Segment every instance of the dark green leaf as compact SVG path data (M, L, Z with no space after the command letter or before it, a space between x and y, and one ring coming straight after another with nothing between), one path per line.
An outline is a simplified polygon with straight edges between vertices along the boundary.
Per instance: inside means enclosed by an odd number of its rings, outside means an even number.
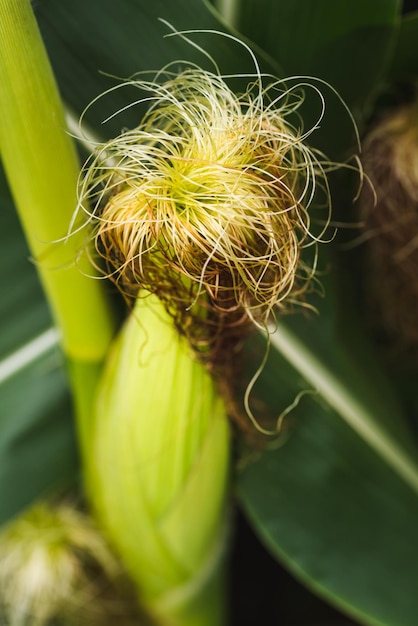
M29 252L19 225L18 220L6 183L3 173L0 169L0 215L1 225L0 232L1 242L0 253L2 261L0 265L0 282L4 296L0 300L0 315L3 331L0 336L0 358L2 358L51 326L51 318L37 277L35 265L30 261Z
M0 287L3 294L0 305L0 323L2 330L0 341L0 489L2 496L0 503L0 524L5 522L33 501L53 489L65 486L74 478L78 465L68 386L56 337L52 328L50 315L34 266L29 259L29 255L2 172L0 175Z
M367 97L381 75L390 53L390 47L394 37L394 27L397 22L400 8L400 0L369 0L362 2L323 0L243 0L235 3L237 7L235 21L237 28L266 50L284 70L288 75L299 74L319 77L330 82L351 107L361 105Z
M417 45L418 35L418 13L409 14L402 19L391 68L391 78L394 80L399 80L415 82L418 74L418 49Z
M399 626L415 626L418 609L416 582L418 575L418 543L415 538L418 515L418 498L365 443L341 420L339 415L314 400L305 398L294 415L294 420L288 440L278 449L264 453L259 460L245 469L239 477L239 495L254 526L269 549L309 587L363 623ZM270 377L270 394L280 381Z
M298 75L311 76L325 80L335 88L356 116L357 122L361 123L365 106L383 78L391 58L392 48L396 37L400 6L399 0L368 0L363 2L323 0L240 0L233 3L233 24L241 32L269 53L287 76ZM324 130L321 145L331 158L338 158L338 151L342 151L353 142L353 134L348 115L343 115L338 101L326 87L319 85L324 94L329 112L327 126Z
M395 626L411 626L415 623L418 605L414 590L416 584L418 547L415 537L418 512L418 452L390 383L382 373L359 329L347 298L334 299L339 290L329 276L325 279L327 296L323 302L317 301L320 316L296 315L282 321L272 339L273 348L269 362L258 384L257 397L262 398L270 413L277 414L290 405L300 391L313 388L317 395L302 397L298 406L288 415L288 439L284 435L283 445L260 455L256 462L248 465L238 477L238 493L254 526L270 550L310 587L365 624L383 624Z
M92 100L107 89L141 71L158 71L168 63L177 62L175 67L180 68L183 60L187 63L194 62L213 71L215 67L204 54L178 36L167 37L172 31L160 18L168 22L178 31L192 29L227 32L202 0L179 0L172 2L161 0L145 3L138 0L115 2L111 0L80 0L56 2L43 0L37 8L36 13L65 102L78 116ZM208 33L196 33L190 38L218 63L223 73L254 72L254 65L249 54L238 44L224 37ZM111 97L103 99L89 111L86 119L101 136L114 136L126 125L136 126L141 116L141 109L131 108L122 116L117 116L103 127L101 123L106 116L125 106L131 100L125 89L112 92Z

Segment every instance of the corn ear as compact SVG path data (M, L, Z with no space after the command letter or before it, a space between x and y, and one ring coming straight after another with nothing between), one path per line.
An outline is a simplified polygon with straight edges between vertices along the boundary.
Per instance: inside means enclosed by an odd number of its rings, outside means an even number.
M188 344L175 330L173 323L156 296L138 298L134 311L114 344L99 387L95 417L86 466L89 492L99 519L137 586L143 603L161 623L185 626L220 625L222 621L222 577L220 567L225 526L229 455L229 428L223 402L205 368L192 357Z

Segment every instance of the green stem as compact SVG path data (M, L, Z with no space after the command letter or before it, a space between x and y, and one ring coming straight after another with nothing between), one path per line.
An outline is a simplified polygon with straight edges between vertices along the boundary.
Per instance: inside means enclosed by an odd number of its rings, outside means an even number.
M69 373L73 391L83 461L86 462L85 445L89 435L94 395L103 360L107 352L114 330L114 322L102 281L91 279L94 272L84 251L86 234L83 229L67 238L70 223L77 205L77 186L79 167L73 143L67 132L63 109L56 83L29 0L0 0L0 152L21 222L57 326L60 330L63 349L68 359Z
M106 354L113 331L113 322L100 280L93 280L88 276L94 273L88 263L86 253L77 264L76 258L84 247L85 232L81 231L65 239L77 204L76 192L79 167L72 141L67 132L62 104L45 49L29 0L0 0L0 148L3 162L21 221L57 324L61 332L64 352L76 361L99 361Z

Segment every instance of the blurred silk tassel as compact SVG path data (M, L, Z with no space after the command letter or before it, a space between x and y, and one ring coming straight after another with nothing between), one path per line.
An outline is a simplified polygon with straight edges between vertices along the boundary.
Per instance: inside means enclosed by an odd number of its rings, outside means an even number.
M144 626L145 622L139 620L133 600L125 590L125 584L120 566L92 521L88 516L75 508L72 504L64 502L41 502L4 527L0 535L0 610L1 622L11 626L46 626L54 620L73 626L104 626L116 623L121 626Z

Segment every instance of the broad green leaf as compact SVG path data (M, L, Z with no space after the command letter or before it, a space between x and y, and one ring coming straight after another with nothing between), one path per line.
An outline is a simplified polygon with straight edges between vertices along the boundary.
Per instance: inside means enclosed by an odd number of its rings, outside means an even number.
M296 315L281 321L272 337L272 355L260 381L257 395L277 414L290 405L300 391L313 389L316 395L301 397L298 407L287 416L289 428L282 445L260 455L254 464L250 462L238 477L239 496L255 528L271 551L310 587L365 624L411 625L415 623L418 605L414 591L418 572L416 530L418 511L418 451L390 383L382 373L358 328L352 311L343 298L333 299L338 290L329 277L325 282L327 296L322 304L318 302L319 316Z
M245 469L239 477L239 496L250 519L268 549L311 589L362 623L389 626L415 626L418 607L416 584L418 573L418 544L416 537L418 502L416 495L360 437L343 422L338 414L326 408L321 401L305 398L295 412L287 441L278 449L264 453L259 460ZM280 377L270 376L267 393L271 394L280 382Z
M33 263L29 260L29 255L2 172L0 186L0 288L3 295L0 302L0 323L2 330L0 337L0 491L2 495L0 502L0 524L5 522L33 501L51 490L65 487L73 480L78 468L78 464L69 393L61 355L58 346L58 338L52 326L49 311Z

